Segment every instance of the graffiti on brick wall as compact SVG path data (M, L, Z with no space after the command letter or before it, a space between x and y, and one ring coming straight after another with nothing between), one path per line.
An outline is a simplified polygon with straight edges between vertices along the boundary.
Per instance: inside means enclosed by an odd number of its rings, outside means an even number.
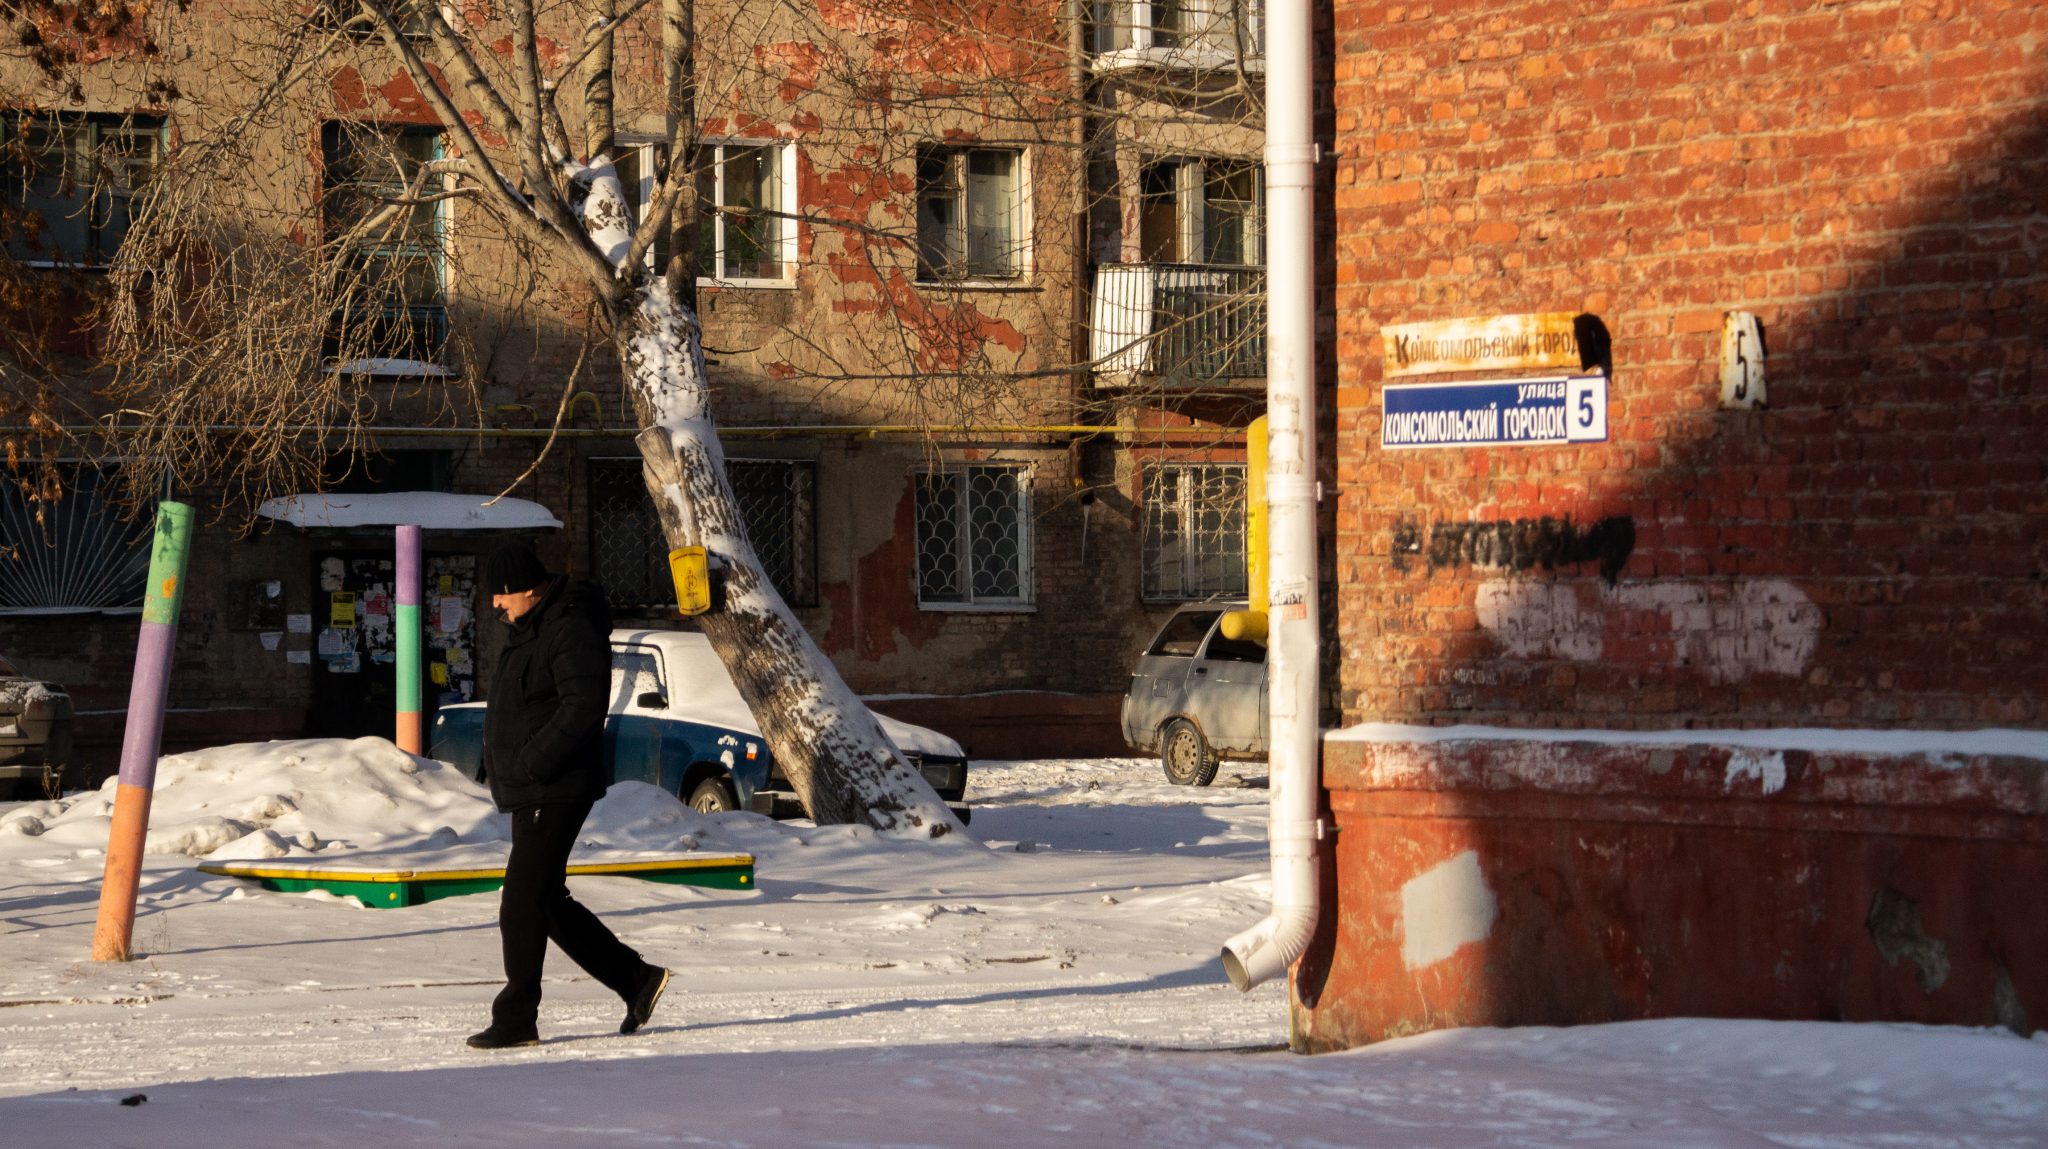
M1793 583L1773 578L1730 581L1663 580L1594 588L1566 583L1506 579L1484 581L1474 593L1478 622L1510 656L1588 662L1600 659L1698 668L1714 683L1733 683L1758 675L1796 676L1804 670L1817 649L1823 614Z
M1548 570L1597 562L1601 577L1613 585L1632 554L1636 536L1633 518L1613 515L1583 527L1569 517L1547 517L1475 522L1438 522L1427 526L1411 518L1398 521L1394 527L1391 554L1395 570L1408 571L1418 557L1424 559L1430 572L1466 565L1524 571L1539 567Z

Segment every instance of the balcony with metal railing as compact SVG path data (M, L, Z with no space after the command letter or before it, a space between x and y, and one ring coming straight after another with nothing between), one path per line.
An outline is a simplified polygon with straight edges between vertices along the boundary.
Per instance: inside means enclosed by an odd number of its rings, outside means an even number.
M1090 310L1091 353L1099 386L1159 385L1187 389L1251 386L1266 377L1266 276L1264 267L1175 263L1101 265L1096 271Z
M1096 0L1093 37L1094 67L1098 73L1140 69L1175 72L1243 71L1263 73L1263 0Z

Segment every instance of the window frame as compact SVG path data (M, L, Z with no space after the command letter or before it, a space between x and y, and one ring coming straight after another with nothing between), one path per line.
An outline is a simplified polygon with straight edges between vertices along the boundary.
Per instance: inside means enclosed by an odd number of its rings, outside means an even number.
M910 473L913 486L913 538L912 587L919 610L939 612L1027 613L1036 611L1035 580L1035 533L1032 506L1033 467L1027 462L971 462L919 468ZM984 471L1013 475L1016 483L1015 517L1018 595L976 597L975 588L973 500L960 497L954 515L954 558L959 564L959 579L965 588L960 599L926 599L924 526L921 506L916 506L918 492L938 476L959 480L971 490L973 474Z
M700 209L700 244L709 244L712 257L707 266L699 267L699 283L707 286L789 288L795 284L798 251L797 220L797 171L795 143L789 140L736 137L699 141L698 162L713 174L713 198L708 210ZM776 183L775 206L761 209L776 231L773 241L781 274L771 277L728 275L726 260L727 232L726 173L728 148L765 149L771 152Z
M431 358L371 355L344 362L339 355L322 355L332 369L373 376L442 376L450 373L445 364L451 328L450 307L452 272L450 225L451 198L430 204L432 244L416 247L403 243L362 243L348 254L374 259L407 259L424 255L434 271L437 301L429 305L405 304L409 325L418 323L424 315L432 320ZM334 235L328 212L330 198L348 185L334 177L338 135L352 130L372 131L380 134L430 138L432 154L420 162L430 165L448 158L449 135L443 126L387 121L331 119L321 123L321 224L323 236L331 243ZM358 186L387 190L394 185L382 177L359 181ZM441 189L451 188L455 177L443 173ZM398 308L384 307L379 315L395 315ZM408 369L395 366L402 363L416 364Z
M118 241L110 251L102 252L100 238L111 225L111 208L102 208L102 198L110 204L117 198L132 204L167 157L169 149L169 121L161 116L29 108L0 115L0 150L16 148L16 137L38 128L64 130L62 152L68 164L72 151L70 128L84 128L90 136L83 154L97 158L104 146L99 136L107 129L150 142L149 174L118 197L111 184L101 187L97 179L74 190L70 198L71 209L65 216L84 212L84 248L74 260L32 257L10 243L10 252L18 264L31 268L104 271L120 248ZM4 176L10 184L19 176L19 189L0 187L0 193L22 213L29 212L30 189L34 181L25 167L16 167L8 156ZM128 229L125 225L120 235L124 241ZM45 236L51 230L45 219ZM98 218L104 210L108 218Z
M1148 264L1182 264L1218 267L1265 267L1267 254L1266 191L1263 165L1259 160L1241 157L1194 155L1161 155L1144 159L1139 170L1141 262ZM1249 214L1243 218L1239 240L1248 250L1244 261L1228 262L1212 258L1214 248L1210 227L1212 192L1229 174L1248 173L1252 182ZM1175 258L1159 259L1143 233L1143 221L1148 218L1151 202L1163 197L1148 189L1161 169L1171 169ZM1215 199L1216 203L1243 203L1248 201Z
M1030 153L1026 147L996 143L947 143L924 143L917 148L913 168L916 282L924 285L1013 287L1029 278L1033 271L1031 172ZM1010 159L1008 265L1005 270L985 271L975 269L969 220L973 214L971 158L976 153L1002 154ZM948 266L941 268L928 256L934 246L927 240L926 204L929 199L926 164L936 159L944 161L956 206L951 224L944 225L950 239L957 241L957 272L949 251Z
M1203 542L1204 533L1196 528L1195 519L1205 508L1197 503L1197 496L1209 486L1197 473L1206 471L1236 474L1240 496L1236 510L1235 537L1249 541L1249 480L1248 463L1231 461L1144 460L1138 469L1142 500L1139 547L1139 591L1141 601L1150 603L1199 602L1220 597L1244 597L1248 587L1248 563L1243 544L1238 549L1235 581L1226 574L1221 586L1204 584L1202 567L1217 558L1217 552L1189 546L1188 541ZM1171 513L1182 548L1178 560L1179 590L1163 589L1155 583L1160 567L1155 536L1165 513ZM1222 540L1234 536L1227 518L1231 508L1218 509L1226 518L1214 533ZM1167 472L1173 476L1171 502L1165 497Z

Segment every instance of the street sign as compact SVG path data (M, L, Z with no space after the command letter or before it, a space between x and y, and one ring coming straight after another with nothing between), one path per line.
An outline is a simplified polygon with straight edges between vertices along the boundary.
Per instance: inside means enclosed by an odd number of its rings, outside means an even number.
M1525 379L1401 385L1389 384L1383 388L1382 448L1389 449L1561 444L1604 441L1607 437L1606 376L1595 374L1549 376Z

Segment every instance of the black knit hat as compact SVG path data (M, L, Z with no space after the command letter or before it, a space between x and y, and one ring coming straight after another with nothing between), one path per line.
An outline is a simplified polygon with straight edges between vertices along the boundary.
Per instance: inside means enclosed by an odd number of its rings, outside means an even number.
M501 545L488 559L485 571L485 592L490 595L513 594L536 588L549 581L549 573L530 545L523 541L513 541Z

